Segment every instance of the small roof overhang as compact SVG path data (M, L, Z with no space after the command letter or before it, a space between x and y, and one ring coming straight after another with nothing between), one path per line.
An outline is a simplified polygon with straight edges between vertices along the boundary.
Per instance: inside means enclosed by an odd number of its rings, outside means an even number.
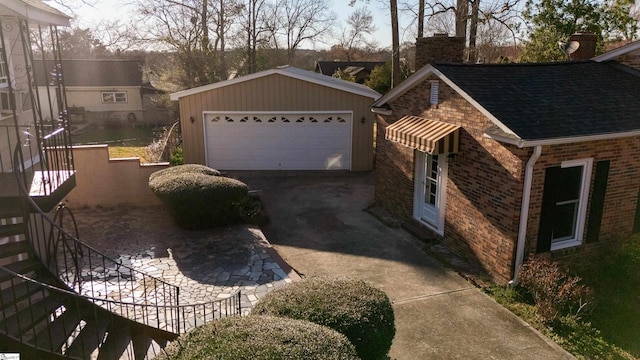
M27 19L30 23L34 23L47 25L70 26L70 21L71 17L39 0L3 0L0 6L0 15L18 16Z
M386 127L385 139L416 150L434 155L449 153L457 153L459 146L459 130L460 126L439 121L415 116L406 116Z

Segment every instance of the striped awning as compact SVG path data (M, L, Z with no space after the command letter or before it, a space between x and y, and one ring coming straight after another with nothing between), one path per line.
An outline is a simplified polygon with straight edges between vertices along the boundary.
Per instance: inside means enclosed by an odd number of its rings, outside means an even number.
M459 130L460 126L438 121L415 116L406 116L387 127L385 138L389 140L419 151L435 155L447 153L457 153L459 144Z

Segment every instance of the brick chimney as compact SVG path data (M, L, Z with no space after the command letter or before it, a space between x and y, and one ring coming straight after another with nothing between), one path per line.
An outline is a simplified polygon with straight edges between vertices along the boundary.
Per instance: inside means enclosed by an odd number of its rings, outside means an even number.
M578 43L579 47L571 54L569 54L569 57L572 61L577 60L587 60L593 58L595 55L597 39L597 35L593 33L589 32L577 32L570 36L568 40L569 42L574 41Z
M434 37L424 37L416 39L415 66L417 70L430 63L462 63L464 54L465 41L465 37L450 37L446 34L434 34Z

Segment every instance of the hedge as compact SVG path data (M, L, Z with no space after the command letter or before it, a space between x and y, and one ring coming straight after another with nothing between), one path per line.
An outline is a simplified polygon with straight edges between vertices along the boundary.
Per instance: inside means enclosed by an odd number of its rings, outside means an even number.
M329 328L305 321L283 318L264 316L248 316L246 317L230 317L212 322L181 336L167 347L164 354L156 358L162 360L236 359L252 359L261 360L284 359L338 359L353 360L358 359L354 347L345 336Z
M176 221L181 227L194 230L227 225L240 222L242 218L241 204L246 200L248 192L247 185L237 180L221 176L209 175L203 172L214 174L205 168L198 172L193 169L177 169L169 168L155 173L150 176L149 185L153 193L164 203L168 206ZM174 167L181 168L188 165Z
M297 282L269 293L259 300L252 310L252 314L279 316L308 321L327 326L345 335L355 346L359 357L363 359L386 359L395 333L394 315L392 306L388 297L384 292L369 285L363 281L359 280L343 278L308 278L303 281Z
M197 164L185 164L183 165L174 166L154 172L150 175L149 180L150 182L153 181L159 177L167 175L174 175L188 173L198 173L206 175L217 176L221 176L221 173L217 170L203 165Z

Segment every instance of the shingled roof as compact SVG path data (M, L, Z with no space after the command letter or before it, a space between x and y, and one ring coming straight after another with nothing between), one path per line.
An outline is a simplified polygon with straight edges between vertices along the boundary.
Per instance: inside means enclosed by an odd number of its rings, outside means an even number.
M493 121L494 125L487 133L503 140L522 143L541 140L581 138L609 134L626 134L640 130L640 72L625 66L610 62L602 63L589 61L565 63L478 65L439 64L427 66L414 75L423 79L432 74L436 74ZM392 99L409 90L419 80L409 78L409 83L401 85L375 103L373 107L384 108Z
M74 59L74 60L61 60L64 77L65 86L107 87L124 86L142 86L142 63L137 60L94 60ZM41 86L51 79L51 74L43 74L41 69L53 69L53 62L47 61L47 67L42 66L42 60L35 60L36 75L38 83Z
M340 69L344 71L348 68L353 68L355 69L360 68L368 73L370 73L377 66L382 66L386 63L377 61L318 61L316 64L316 69L315 71L325 75L331 76L337 72Z

